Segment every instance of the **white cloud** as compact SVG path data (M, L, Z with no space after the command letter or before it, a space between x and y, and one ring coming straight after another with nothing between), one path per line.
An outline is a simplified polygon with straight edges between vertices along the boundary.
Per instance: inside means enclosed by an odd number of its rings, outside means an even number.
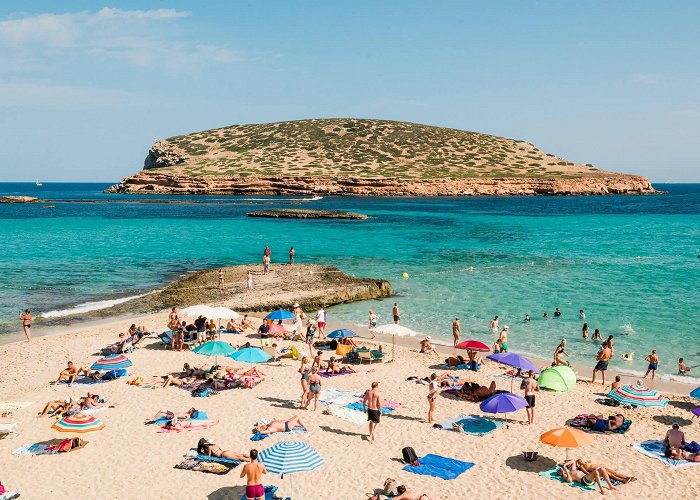
M80 86L64 85L58 85L28 82L8 82L0 84L0 108L69 108L73 109L82 108L99 108L117 106L121 106L133 101L134 96L126 92L114 90Z
M658 77L654 74L649 74L640 73L631 75L632 82L643 84L652 85L658 83Z
M72 56L82 57L89 56L127 61L132 64L140 66L155 64L162 67L175 67L204 62L229 63L238 59L237 53L225 45L195 43L177 38L177 31L171 24L181 18L189 16L189 12L170 9L140 10L123 10L105 7L96 12L85 11L61 14L47 13L14 18L0 21L0 58L6 62L16 59L17 53L26 58Z

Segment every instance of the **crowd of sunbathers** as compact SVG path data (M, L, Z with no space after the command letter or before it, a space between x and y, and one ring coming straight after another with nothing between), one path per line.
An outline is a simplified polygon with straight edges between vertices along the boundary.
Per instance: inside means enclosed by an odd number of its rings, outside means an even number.
M609 490L617 490L612 481L625 484L637 479L610 468L579 459L567 461L557 469L557 474L562 477L564 481L571 483L579 483L589 487L598 486L600 493L605 494L602 482L605 481Z
M182 371L169 373L161 376L154 376L149 378L135 377L127 381L128 384L153 388L164 388L170 386L190 386L193 394L197 395L202 392L207 391L206 395L212 394L218 391L233 388L252 388L258 383L264 380L266 375L256 366L248 369L216 365L206 368L206 366L192 367L186 362Z
M57 416L61 417L76 414L85 410L106 407L114 407L110 405L103 399L101 399L99 395L88 392L86 396L82 397L75 401L71 399L48 401L42 411L37 415L38 417L51 416Z
M102 355L119 354L124 352L130 347L128 346L134 347L145 337L150 333L146 326L137 326L136 324L132 324L127 332L128 333L119 333L119 339L115 342L102 349Z

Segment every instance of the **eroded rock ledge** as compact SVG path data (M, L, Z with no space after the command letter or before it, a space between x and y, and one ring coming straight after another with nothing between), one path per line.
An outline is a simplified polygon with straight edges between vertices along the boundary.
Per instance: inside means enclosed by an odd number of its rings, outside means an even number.
M247 176L177 176L149 170L140 172L107 189L107 193L207 195L324 195L347 196L509 196L647 194L657 193L646 177L622 174L602 174L573 178L516 178L420 179L368 179L348 177L330 178L311 176L296 177L251 175Z
M316 210L294 209L273 209L269 210L257 211L247 213L247 216L251 217L274 218L292 218L315 219L368 219L367 215L361 213L329 210Z

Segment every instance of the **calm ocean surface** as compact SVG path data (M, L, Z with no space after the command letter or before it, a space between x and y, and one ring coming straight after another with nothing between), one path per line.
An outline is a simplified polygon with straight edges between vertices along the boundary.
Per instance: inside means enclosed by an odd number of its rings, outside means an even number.
M0 195L29 195L54 200L55 210L32 204L0 204L0 334L19 330L17 316L21 308L54 315L89 302L112 300L149 291L182 272L215 266L258 262L265 244L271 245L273 262L284 261L291 244L297 249L297 261L335 265L352 274L390 279L402 310L402 324L435 337L451 338L451 323L456 315L461 318L464 335L492 343L496 339L486 328L494 314L510 327L509 349L549 358L560 338L567 337L573 361L590 365L597 345L582 340L578 309L585 309L591 329L599 328L604 336L615 334L616 353L635 352L634 361L615 360L616 366L643 372L646 367L643 357L656 347L665 374L675 373L681 355L700 373L700 184L656 185L670 194L664 196L527 198L327 198L302 204L303 208L361 211L372 217L364 221L250 219L244 215L253 209L283 207L289 198L203 197L170 197L199 203L159 204L125 202L139 197L101 194L108 184L0 184ZM393 299L368 303L340 305L329 310L330 320L365 325L370 306L380 315L380 323L390 322ZM540 319L545 311L551 316L556 306L564 312L560 319ZM527 312L534 319L529 324L521 321Z

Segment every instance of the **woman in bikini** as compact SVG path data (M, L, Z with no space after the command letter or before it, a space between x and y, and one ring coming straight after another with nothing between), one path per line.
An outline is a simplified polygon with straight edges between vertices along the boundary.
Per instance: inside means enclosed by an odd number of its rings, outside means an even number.
M600 467L589 472L583 470L577 466L577 461L572 460L564 463L564 465L557 470L557 474L563 477L566 482L571 483L577 482L586 486L591 487L597 484L602 495L605 494L602 484L601 479L603 479L607 482L609 490L616 490L611 481L610 475L605 467Z
M436 404L436 400L438 395L438 387L439 383L437 380L437 376L434 372L430 377L428 398L429 404L428 419L428 423L433 423L434 419L434 413Z
M30 327L31 329L31 321L32 317L29 309L25 309L24 312L20 313L19 317L22 322L23 327L25 335L28 341L32 341Z
M584 461L579 458L576 462L577 467L579 467L583 472L589 473L594 471L598 469L604 468L607 472L611 479L619 481L625 484L636 480L636 477L629 476L619 472L607 467L604 467L589 461Z
M311 371L308 381L308 394L304 409L307 409L309 405L313 396L314 402L314 411L317 411L318 401L321 390L322 380L318 372L318 367L314 367Z
M301 375L301 380L300 380L302 391L300 406L305 408L308 404L307 399L309 399L309 382L310 374L311 370L308 364L308 357L303 356L301 361L301 365L298 371Z
M224 450L213 443L202 437L198 442L197 449L198 454L203 455L242 461L249 461L250 457L248 454L240 453L228 450Z

